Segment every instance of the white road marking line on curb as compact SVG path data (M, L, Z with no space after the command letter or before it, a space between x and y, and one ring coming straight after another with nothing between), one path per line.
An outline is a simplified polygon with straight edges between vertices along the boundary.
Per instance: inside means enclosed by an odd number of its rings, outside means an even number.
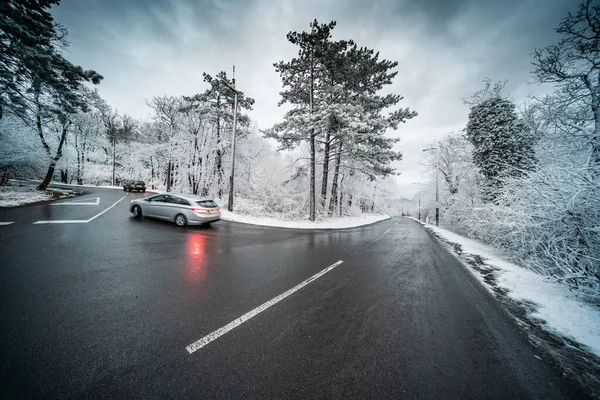
M186 347L186 350L191 354L205 346L248 320L289 296L320 277L343 263L342 259L340 260L316 274L294 287L274 298L266 302L245 314L219 329L209 334Z
M0 222L0 226L5 226L10 225L14 223L14 221L12 222Z
M100 199L98 196L94 202L70 201L68 202L55 203L51 203L52 206L89 206L93 205L96 206L100 204Z
M69 224L88 223L92 221L105 213L115 206L127 197L127 194L120 199L116 202L104 210L89 219L85 220L47 220L37 221L32 224Z

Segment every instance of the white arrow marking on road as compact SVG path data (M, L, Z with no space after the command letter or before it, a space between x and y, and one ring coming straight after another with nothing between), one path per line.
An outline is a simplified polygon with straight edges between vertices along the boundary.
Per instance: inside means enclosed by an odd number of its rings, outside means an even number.
M333 269L344 262L340 260L294 287L274 298L266 302L245 314L219 329L198 340L185 348L191 354L205 346L238 326L289 296Z
M94 202L90 202L86 201L89 199L74 200L74 201L55 203L51 203L51 205L56 206L90 206L94 205L96 206L100 204L100 199L101 198L97 197Z
M99 217L114 207L128 196L126 195L120 199L116 202L104 210L90 218L86 220L43 220L34 222L33 224L69 224L88 223Z
M14 223L14 221L12 222L0 222L0 226L5 226L10 225Z

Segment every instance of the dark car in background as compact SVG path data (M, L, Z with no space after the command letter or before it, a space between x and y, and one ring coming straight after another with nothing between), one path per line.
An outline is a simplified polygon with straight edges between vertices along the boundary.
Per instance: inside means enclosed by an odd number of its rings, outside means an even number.
M132 191L138 191L145 192L147 187L144 181L128 181L123 184L123 190L131 192Z

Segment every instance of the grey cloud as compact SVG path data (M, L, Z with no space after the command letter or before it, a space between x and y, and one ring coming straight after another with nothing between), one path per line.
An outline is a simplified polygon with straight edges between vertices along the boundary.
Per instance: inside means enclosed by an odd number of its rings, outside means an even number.
M397 166L405 174L398 179L409 193L416 190L412 182L419 173L420 150L448 131L458 129L466 123L468 111L461 101L479 89L484 78L509 79L509 89L519 102L528 93L542 89L526 85L530 78L530 54L536 46L544 46L557 40L554 30L562 17L576 6L572 0L432 0L424 1L402 0L329 0L259 0L255 1L197 0L65 0L52 12L69 30L72 44L69 58L87 68L94 68L105 76L99 92L120 111L139 116L146 116L145 98L163 94L180 95L203 91L202 72L230 71L231 65L236 63L239 86L257 101L252 115L262 129L280 120L284 110L277 107L281 83L272 66L273 62L295 56L296 49L286 41L285 34L291 30L305 30L314 18L323 22L337 20L334 38L353 38L360 44L379 50L382 57L397 61L399 74L390 90L406 96L401 106L416 109L420 115L393 133L403 138L398 147L406 156Z

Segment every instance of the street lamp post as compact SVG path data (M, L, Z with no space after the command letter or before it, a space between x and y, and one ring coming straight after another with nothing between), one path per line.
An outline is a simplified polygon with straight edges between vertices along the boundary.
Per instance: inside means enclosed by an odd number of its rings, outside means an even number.
M228 203L228 211L233 211L233 203L234 183L235 161L236 132L237 118L237 110L238 92L235 87L235 66L233 66L233 72L232 85L225 81L223 83L230 89L234 92L233 118L232 141L231 169L230 176L230 183Z
M435 215L436 221L436 226L439 226L439 185L438 181L439 171L439 148L437 147L433 147L431 148L423 149L422 151L424 152L432 150L436 150L436 217Z
M417 184L418 186L418 216L419 222L421 219L421 204L420 191L420 182L415 182L412 184Z

